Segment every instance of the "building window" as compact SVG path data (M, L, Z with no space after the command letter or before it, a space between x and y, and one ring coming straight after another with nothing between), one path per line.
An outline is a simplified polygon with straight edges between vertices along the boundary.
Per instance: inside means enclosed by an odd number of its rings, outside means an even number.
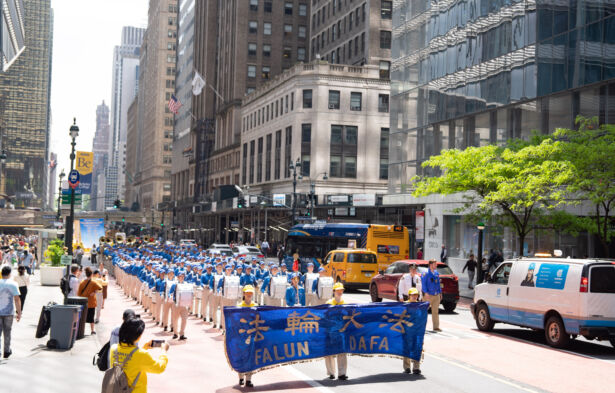
M306 26L299 26L298 29L298 37L301 38L306 38L307 32Z
M387 94L379 94L378 99L378 110L379 112L388 113L389 111L389 95Z
M255 88L253 87L247 87L246 90L246 95L248 95L254 92L255 90Z
M166 155L164 156L163 157L163 164L171 164L172 162L172 156Z
M361 52L364 53L365 51L365 33L362 33L361 36Z
M285 24L284 27L284 34L285 36L289 36L292 35L293 27L291 24Z
M391 49L391 31L380 30L380 48L383 49Z
M288 126L285 130L285 176L286 178L290 177L290 165L292 162L291 156L292 152L292 127Z
M258 148L257 153L258 151L257 162L257 183L258 183L262 182L263 162L263 137L258 138Z
M340 109L340 91L333 90L329 90L329 95L328 108L331 109Z
M177 34L175 30L168 30L168 37L171 38L177 38L177 37L176 33Z
M303 90L303 108L312 108L312 90L310 89L305 89L307 90Z
M380 75L380 79L390 79L390 62L388 61L380 61L379 69Z
M271 35L272 33L272 24L270 22L266 22L263 24L264 34L265 35Z
M293 4L290 2L286 2L284 6L284 9L285 15L292 15L293 13Z
M247 76L250 78L255 78L256 76L256 66L254 65L248 65L248 69Z
M355 19L357 27L359 25L360 17L360 8L356 8L355 13Z
M311 124L302 124L301 139L301 159L302 163L301 172L303 176L310 177L310 169L311 147Z
M382 180L387 180L388 178L389 151L389 128L381 128L380 149L380 159L379 178Z
M356 178L357 156L357 148L358 128L354 126L331 125L330 158L330 173L332 177L339 177Z
M283 50L283 58L286 59L290 59L292 55L292 49L289 47L284 47Z
M265 1L264 4L264 12L269 13L273 12L272 11L272 1Z
M250 0L250 10L253 11L258 11L258 0Z
M381 18L384 19L392 19L392 1L388 0L382 0L381 3Z
M257 44L255 43L248 43L248 55L251 56L256 56L257 50Z
M294 92L291 92L290 105L290 110L293 111L294 109Z
M174 51L176 51L176 43L169 42L168 44L167 42L167 50Z
M363 3L362 6L362 21L365 22L366 18L366 3Z
M358 55L359 51L359 47L358 42L359 38L358 36L354 38L354 49L355 55Z
M265 164L265 181L270 181L271 179L271 163L272 141L272 134L268 134L266 137L266 143Z
M304 48L297 48L297 61L304 61L306 58L306 49Z
M268 66L263 66L262 69L262 79L269 79L270 77L270 67Z
M271 55L271 45L267 44L264 44L263 47L263 56L266 57L270 57Z
M350 110L353 111L361 111L362 109L362 93L358 92L351 92L350 103Z
M305 4L299 4L299 12L298 10L299 16L307 16L307 5Z
M289 106L288 103L289 105L288 95L286 95L285 98L285 108L284 113L288 113Z
M176 57L177 56L171 55L167 55L167 62L170 63L175 63Z
M274 179L276 180L280 179L281 171L281 144L282 132L283 131L280 130L276 131L275 140L275 156L274 175Z
M355 15L351 12L348 17L349 23L348 21L349 29L347 30L351 31L353 27L353 15Z
M335 41L336 39L336 27L335 23L332 27L331 31L332 37L332 41Z
M256 34L258 30L258 22L256 21L249 21L249 33L254 34Z

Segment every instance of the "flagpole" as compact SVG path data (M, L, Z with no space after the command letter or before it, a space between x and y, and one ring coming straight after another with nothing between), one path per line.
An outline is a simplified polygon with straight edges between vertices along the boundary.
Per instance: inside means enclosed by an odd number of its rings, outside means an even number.
M211 84L208 84L209 86L213 91L222 101L223 104L225 101L224 99L218 92Z

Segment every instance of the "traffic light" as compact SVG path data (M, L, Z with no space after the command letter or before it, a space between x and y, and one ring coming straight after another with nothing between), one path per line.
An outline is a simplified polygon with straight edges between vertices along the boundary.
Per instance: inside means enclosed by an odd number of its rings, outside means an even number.
M240 209L244 207L245 205L245 199L244 197L240 197L238 198L237 207Z
M162 227L164 227L164 223L161 222L160 225Z
M125 217L122 217L122 222L125 222Z
M117 198L114 202L114 207L115 209L119 209L121 206L121 201L118 199Z

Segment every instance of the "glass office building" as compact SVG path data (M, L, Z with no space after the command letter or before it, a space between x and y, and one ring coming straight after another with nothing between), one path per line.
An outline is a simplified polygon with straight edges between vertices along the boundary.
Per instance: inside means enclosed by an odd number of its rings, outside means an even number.
M577 115L596 116L601 123L615 123L615 0L396 0L393 7L393 21L389 187L391 205L420 205L425 211L425 245L427 257L438 257L440 244L447 244L452 256L465 257L472 248L476 250L476 231L450 212L457 202L452 198L439 199L437 203L410 197L409 181L414 175L429 174L420 165L443 149L506 143L510 138L528 138L534 129L547 134L560 127L572 128ZM513 254L517 248L514 234L506 234L502 237L488 239L488 244ZM562 236L555 240L537 235L529 240L526 250L530 253L542 247L562 246ZM583 239L564 239L574 254L581 255L591 251L591 238L587 236Z

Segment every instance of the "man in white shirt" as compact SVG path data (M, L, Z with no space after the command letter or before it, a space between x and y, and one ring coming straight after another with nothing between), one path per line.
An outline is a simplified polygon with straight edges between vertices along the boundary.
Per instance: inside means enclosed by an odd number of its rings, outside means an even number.
M404 301L408 299L408 292L410 288L417 288L419 292L419 300L422 296L422 283L420 274L418 273L416 264L412 263L410 266L409 273L405 273L401 278L398 285L398 297L399 301Z
M24 265L29 275L32 274L32 268L33 256L27 251L29 250L24 250L21 259L21 264Z
M69 277L69 281L70 291L68 295L69 297L72 296L77 296L77 291L80 284L80 280L78 277L79 266L74 264L69 268L71 273Z
M10 346L11 342L11 332L14 317L18 323L21 318L21 305L18 286L11 278L11 267L7 265L2 266L0 284L0 335L3 339L3 356L6 360L12 353ZM13 316L16 311L16 317Z

